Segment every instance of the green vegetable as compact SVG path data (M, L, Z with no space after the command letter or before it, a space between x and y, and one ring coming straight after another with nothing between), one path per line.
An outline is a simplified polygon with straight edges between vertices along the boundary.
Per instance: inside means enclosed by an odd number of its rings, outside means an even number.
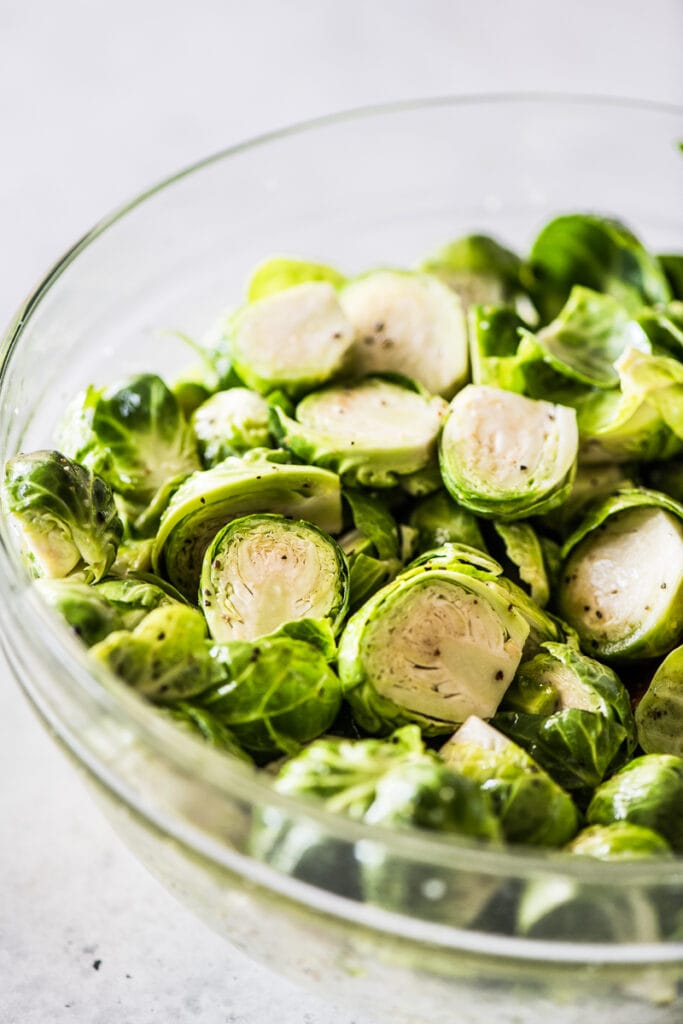
M449 287L429 274L391 270L377 270L350 281L340 292L340 302L356 333L356 341L350 353L349 371L358 376L388 372L403 375L418 382L432 394L449 398L466 383L468 371L468 349L466 324L461 302Z
M95 588L79 580L42 578L34 582L44 600L60 614L76 636L88 647L104 639L108 634L121 627L119 617L115 608L106 600L98 595Z
M530 264L537 283L531 294L545 321L552 319L564 304L573 286L580 285L610 295L632 307L645 303L654 304L670 300L670 290L666 277L656 257L650 255L634 235L619 221L588 214L570 214L556 217L542 229L531 247Z
M440 442L441 470L445 485L455 500L475 514L509 520L517 519L544 512L562 503L570 492L575 472L578 442L575 412L571 409L481 385L469 385L458 394L451 404Z
M234 520L217 533L204 556L200 588L200 602L211 634L217 641L254 640L273 632L285 624L304 619L326 620L334 632L338 632L344 619L348 602L348 567L344 554L332 538L308 523L270 514L247 516Z
M456 292L466 307L481 304L501 305L512 301L523 290L521 280L523 269L521 258L488 235L475 234L460 238L443 246L422 262L421 269L436 276Z
M610 861L633 860L650 857L670 857L672 853L669 843L660 835L650 828L625 821L616 821L606 825L592 825L582 830L567 847L570 852L597 859Z
M676 852L683 852L683 758L665 754L647 754L633 760L597 789L587 810L588 823L605 825L618 821L625 821L649 828L661 835Z
M309 282L328 282L336 288L341 287L345 282L344 276L334 269L326 265L283 256L284 257L272 257L259 264L251 275L247 288L247 298L250 303L301 284Z
M578 812L570 796L520 747L479 718L472 715L440 750L440 756L451 769L477 783L491 798L508 842L547 846L560 846L573 836L578 826Z
M583 802L590 795L590 791L632 754L635 747L635 729L628 692L614 672L599 662L587 657L570 645L546 642L535 658L522 664L514 681L506 693L500 713L494 718L494 725L520 745L565 789L576 793Z
M304 744L321 735L331 726L341 706L341 686L323 654L305 642L285 637L271 637L252 643L237 641L214 646L211 650L214 665L220 669L222 679L219 685L200 698L199 705L230 731L240 745L261 762L281 753L292 755Z
M645 693L638 704L635 716L639 744L646 753L657 753L670 754L683 757L683 645L671 652L658 667Z
M199 467L193 435L186 421L175 396L156 374L144 374L100 390L90 388L70 406L61 430L66 453L107 481L115 491L138 508L162 500L178 482Z
M528 522L507 522L494 520L492 526L504 547L506 559L514 568L521 584L526 588L534 601L542 608L547 605L550 595L550 586L541 542L534 528Z
M186 597L193 599L197 592L204 553L218 530L233 519L255 512L273 512L303 519L332 534L339 532L341 525L341 496L339 479L335 474L316 467L295 465L279 461L281 454L256 449L240 458L231 457L212 469L194 474L177 490L164 515L157 535L153 561L156 570L167 577Z
M22 453L7 461L2 489L2 505L20 539L23 552L34 575L52 578L72 577L91 583L101 579L113 563L123 532L123 527L115 506L111 490L103 480L69 458L56 451L38 451L27 454Z
M458 505L445 490L441 490L421 500L412 510L409 523L418 533L418 547L420 551L427 551L447 543L463 544L486 551L486 547L478 521L472 513Z
M348 622L339 645L339 670L345 693L357 721L367 732L385 734L404 723L417 722L426 736L447 733L472 714L489 718L495 711L520 662L529 627L520 613L482 579L466 571L424 567L411 570L375 594Z
M304 461L333 470L340 475L346 484L381 488L394 486L400 479L436 464L436 442L448 407L443 400L414 389L410 382L400 382L370 377L356 383L332 386L310 394L297 405L294 419L279 408L274 409L279 425L278 437L283 445Z
M326 280L302 283L248 303L232 319L228 328L233 366L239 376L249 388L264 394L278 388L295 398L324 383L341 371L355 336L354 329L340 307L334 287Z
M152 700L166 704L196 696L216 682L222 676L212 656L206 636L206 625L200 611L177 603L158 607L147 614L132 632L115 631L90 649L91 656L108 668L141 694Z
M353 612L376 591L395 577L402 567L401 539L396 521L382 500L358 489L346 488L342 494L350 510L354 528L339 538L339 543L347 558L350 570L349 583L350 594L348 610Z
M254 448L269 447L271 439L269 424L270 405L261 395L246 388L237 387L213 394L192 413L191 423L196 439L203 466L209 469L231 455L238 455Z
M557 596L560 613L578 633L584 646L597 656L609 660L627 660L664 655L683 639L683 507L662 493L641 489L623 489L594 506L563 546L565 561Z

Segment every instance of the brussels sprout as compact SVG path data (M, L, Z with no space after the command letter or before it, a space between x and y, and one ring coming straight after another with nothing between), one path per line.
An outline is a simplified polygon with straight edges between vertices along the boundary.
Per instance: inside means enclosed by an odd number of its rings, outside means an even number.
M582 799L633 752L635 745L635 729L628 692L613 671L568 645L546 642L535 657L521 665L514 681L505 694L503 706L493 722L500 730L519 744L566 790L574 792Z
M663 753L683 757L683 645L671 652L659 666L636 709L635 718L639 744L646 753Z
M234 369L248 387L263 394L279 388L289 395L297 397L324 383L340 372L355 337L354 329L340 307L334 287L326 280L302 283L249 303L235 314L228 327Z
M79 637L85 645L89 647L103 639L112 631L122 628L117 610L98 594L94 587L78 580L64 579L50 579L42 578L34 582L42 598L62 616L75 635Z
M583 644L600 658L626 660L664 655L683 639L683 507L663 494L642 488L620 491L596 505L566 542L562 552L566 559L557 596L560 613L577 631Z
M444 483L453 497L466 508L482 516L513 520L544 512L562 503L570 492L575 472L578 446L578 435L575 412L571 409L481 385L469 385L458 394L451 404L440 442L440 461Z
M7 461L2 491L2 503L20 539L23 551L34 574L51 578L75 577L89 583L101 579L112 565L123 533L123 526L116 509L110 488L102 479L58 452L46 450L19 454Z
M440 490L438 493L428 496L415 505L409 519L410 525L418 532L418 550L424 552L447 543L463 544L486 551L486 546L477 519L472 513L458 505L445 490Z
M325 732L335 719L341 704L341 688L338 678L330 668L323 654L307 643L285 637L271 637L252 643L236 641L212 647L213 663L221 669L222 682L193 703L210 713L233 734L238 743L261 762L281 753L296 754L301 746Z
M637 314L636 319L650 341L653 353L657 355L670 355L680 359L683 354L683 302L672 302L665 306L656 308L645 307Z
M616 388L619 384L619 375L614 365L623 352L632 347L646 353L651 353L651 344L645 331L624 306L610 295L603 295L584 287L576 286L572 290L566 303L556 318L536 335L536 339L551 367L559 373L584 384L602 388Z
M161 703L169 703L195 696L217 682L221 675L218 665L210 655L210 646L206 638L206 624L200 612L184 605L176 603L158 607L147 614L132 632L115 631L90 649L90 654L144 696Z
M355 383L328 387L307 396L297 407L294 420L277 407L274 411L279 422L281 443L305 461L335 470L346 483L380 488L394 486L400 478L415 473L436 462L436 443L447 408L445 400L414 390L409 382L399 382L371 377Z
M674 851L683 852L683 758L665 754L647 754L633 760L597 789L587 810L587 819L590 824L606 825L616 821L625 821L649 828L661 835L671 846Z
M129 538L123 541L118 549L116 558L111 566L110 571L113 575L122 576L130 573L149 572L152 567L152 558L155 542L155 537L133 539Z
M183 597L165 582L148 573L135 576L128 576L124 578L106 578L92 588L100 598L107 601L118 612L120 624L117 629L134 629L150 611L162 606L186 603Z
M502 306L473 306L468 315L469 340L472 382L478 385L488 385L520 393L528 391L525 373L525 352L531 345L522 332L527 325L512 309ZM533 357L538 358L536 345L532 343Z
M61 431L67 454L103 477L115 491L133 504L144 506L162 498L159 493L200 467L193 436L176 398L159 376L143 374L101 390L90 388L74 402L67 412Z
M485 551L465 544L452 542L443 544L419 555L405 569L402 578L415 573L422 574L425 570L444 569L477 574L481 574L481 578L497 577L501 575L503 571L502 566Z
M215 534L232 519L254 512L272 512L305 519L328 533L337 533L342 529L340 479L334 474L319 468L278 462L279 454L256 449L240 458L232 457L212 469L194 474L176 492L162 520L156 540L153 562L156 571L165 576L187 597L193 600L197 592L204 553Z
M580 458L586 462L623 461L635 460L646 461L665 459L683 452L683 364L669 357L649 355L630 348L617 361L616 366L620 379L620 391L594 391L583 396L575 403L581 439Z
M656 258L650 255L634 235L621 222L588 214L568 214L553 219L542 229L532 246L529 262L537 283L532 296L544 319L549 320L557 315L574 285L581 285L613 296L631 307L669 301L670 289L664 273Z
M339 669L344 691L359 724L370 733L386 733L399 724L418 722L427 736L449 732L471 714L489 718L494 713L519 664L530 627L510 603L474 574L427 567L410 571L379 591L350 619L340 640Z
M291 257L280 256L267 259L256 267L247 285L247 298L250 303L301 284L309 282L327 282L337 288L341 287L345 282L344 276L334 269L328 266Z
M200 602L211 634L217 641L254 640L273 632L283 625L301 619L327 620L335 633L341 628L348 603L348 568L344 554L334 540L311 524L271 514L247 516L234 520L217 533L204 556L200 586Z
M340 538L339 543L347 558L350 570L349 583L349 610L353 612L381 587L392 580L402 568L402 555L399 530L395 519L381 500L362 491L346 488L343 494L351 512L354 528Z
M247 752L243 750L230 730L214 715L208 710L187 702L180 702L168 708L168 712L176 723L184 727L194 735L200 736L212 746L252 765L253 760Z
M201 404L193 413L191 422L204 468L210 468L231 455L238 455L254 448L269 447L271 439L269 424L270 404L259 394L244 387L237 387L224 391L217 392Z
M534 528L528 522L508 522L494 520L491 525L504 547L506 559L514 568L522 586L526 585L532 599L542 608L547 604L550 596L550 587L540 540Z
M349 370L358 376L386 372L404 375L417 381L431 393L449 398L466 382L468 373L468 348L466 323L460 299L442 282L428 274L389 270L377 270L351 281L340 291L340 301L345 313L355 328L357 339L350 354Z
M522 262L516 254L488 235L474 234L457 239L438 250L422 262L420 269L436 276L456 292L465 306L480 304L500 305L512 301L522 289L520 281Z
M683 255L679 254L665 254L658 256L658 261L665 274L669 284L672 295L677 300L683 300Z
M669 857L673 854L669 843L658 833L647 827L626 821L616 821L606 825L593 825L582 830L567 846L568 851L580 855L608 861L634 860L652 857Z
M547 846L560 846L576 833L578 826L578 812L571 798L526 752L497 730L475 716L470 716L439 752L448 767L478 784L490 797L506 838L510 842Z

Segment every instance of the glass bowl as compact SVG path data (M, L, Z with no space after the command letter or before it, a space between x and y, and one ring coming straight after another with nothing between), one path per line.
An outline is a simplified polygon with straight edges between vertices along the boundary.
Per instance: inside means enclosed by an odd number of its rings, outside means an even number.
M331 816L314 806L274 793L267 779L183 734L114 679L95 673L80 645L62 629L32 590L4 520L0 525L0 616L7 659L40 717L87 777L123 838L169 889L241 950L336 1001L396 1023L515 1022L596 1020L609 1010L624 1024L683 1020L683 861L609 864L553 853L493 849L419 833L390 833ZM246 276L256 262L277 251L323 260L351 273L376 265L409 265L440 243L471 230L489 231L523 249L546 219L561 211L592 210L620 215L656 250L680 248L683 237L681 110L609 99L522 97L451 98L362 110L275 133L218 154L155 187L97 226L62 258L20 310L3 341L0 383L0 462L17 451L47 447L65 404L81 386L152 368L168 376L191 360L173 331L197 336L220 313L239 301Z

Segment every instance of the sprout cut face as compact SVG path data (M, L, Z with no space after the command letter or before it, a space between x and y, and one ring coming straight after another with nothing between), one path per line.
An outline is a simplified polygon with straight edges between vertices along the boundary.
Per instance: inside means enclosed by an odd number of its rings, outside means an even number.
M473 713L485 719L493 715L520 662L528 626L517 613L487 590L485 583L464 574L437 571L413 573L382 589L350 622L342 638L339 659L340 676L357 718L369 732L386 732L391 725L417 720L427 734L445 733Z
M339 372L355 336L354 330L340 307L334 287L326 281L315 281L294 286L248 304L236 316L231 326L231 347L234 368L248 386L264 394L278 388L295 397L322 384Z
M352 372L359 375L386 372L398 373L416 380L432 393L450 397L466 382L468 369L468 349L466 324L461 300L443 283L427 274L382 270L367 274L348 284L340 293L340 303L357 332L357 340L350 354Z
M340 627L348 601L348 572L344 554L332 538L307 523L273 515L254 515L235 520L218 533L205 555L200 591L200 601L212 636L219 641L252 640L270 634L285 624L303 619L328 620L334 631Z
M632 507L610 517L576 546L565 564L559 593L560 613L578 632L583 644L598 657L621 658L651 657L667 653L683 635L683 525L677 517L659 507Z
M578 433L575 413L572 409L482 385L471 385L462 390L453 401L442 434L440 450L441 467L444 483L456 501L479 515L511 520L545 512L565 500L573 483L578 449Z
M283 444L307 461L335 470L349 483L377 487L393 486L398 480L436 464L436 442L448 407L443 400L415 391L409 386L377 378L369 378L352 385L329 387L308 396L297 406L295 419L288 418L280 409L276 410L280 422Z

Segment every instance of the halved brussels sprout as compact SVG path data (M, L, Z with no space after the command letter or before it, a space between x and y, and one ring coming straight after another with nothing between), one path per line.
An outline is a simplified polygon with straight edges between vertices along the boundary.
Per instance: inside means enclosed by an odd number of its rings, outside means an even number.
M204 553L215 534L232 519L255 512L273 512L307 520L328 533L338 533L342 527L340 482L336 475L318 467L295 465L277 461L283 454L256 449L241 458L231 457L212 469L194 474L176 492L162 520L157 536L153 559L155 570L166 577L191 601L196 596Z
M94 592L116 609L120 617L120 629L134 629L150 611L161 606L186 603L182 595L166 582L149 573L141 573L121 578L110 577L103 580L93 587Z
M662 493L641 489L621 490L594 507L562 548L565 559L557 599L560 613L578 633L584 645L600 658L630 660L664 655L683 639L683 507Z
M217 641L254 640L272 633L285 624L304 619L327 620L335 633L341 628L348 603L348 568L344 554L333 539L311 524L271 514L247 516L234 520L218 532L205 553L200 584L200 603L211 634Z
M314 282L328 282L336 288L340 287L346 282L344 276L333 268L326 265L303 260L294 257L276 256L268 259L258 265L249 280L247 288L247 300L251 303L300 284Z
M578 812L570 796L520 747L500 732L476 716L470 716L438 753L451 769L477 783L490 797L506 838L510 842L547 846L560 846L574 835L578 827Z
M234 369L247 386L264 394L278 388L295 398L323 384L340 372L355 338L354 328L342 311L334 287L326 280L302 283L249 303L236 313L229 325L230 344Z
M603 388L616 388L619 384L619 375L614 364L627 349L633 348L645 353L651 353L651 344L645 331L622 304L610 295L601 294L585 287L574 286L563 309L553 321L537 333L536 337L550 366L559 373L583 384Z
M566 790L577 793L582 799L633 752L636 743L634 722L628 692L613 671L567 644L546 642L535 657L521 665L515 679L504 696L502 707L493 722L496 726L520 745Z
M455 500L473 512L488 517L512 520L544 512L562 503L570 492L575 472L578 447L578 434L575 410L482 385L468 385L452 401L441 438L440 447L441 470L445 485Z
M445 490L440 491L421 500L413 509L410 515L409 523L418 532L418 551L424 552L448 543L463 544L486 551L486 547L478 521L472 513L458 505Z
M522 261L516 254L502 245L494 238L479 233L457 239L444 246L425 259L420 266L421 270L436 276L457 293L466 307L477 304L501 305L513 301L522 290L521 281Z
M590 214L569 214L557 217L544 226L532 246L529 264L538 283L532 294L537 307L547 321L556 316L574 285L581 285L613 296L633 308L669 301L670 289L664 273L656 258L650 255L635 236L619 221Z
M144 506L159 498L159 492L172 482L176 482L199 468L194 438L175 396L157 374L143 374L100 390L89 388L68 409L59 435L64 439L66 453L88 468L102 476L116 492L134 504Z
M617 821L626 821L649 828L661 835L671 846L674 851L683 852L683 758L665 754L647 754L633 760L597 789L587 810L587 821L591 824L607 824Z
M201 708L208 711L233 734L239 744L261 762L281 753L294 754L305 744L321 735L331 726L341 706L341 689L339 681L321 652L307 643L286 637L268 637L253 643L238 641L215 645L211 650L214 665L220 669L222 682L194 702Z
M671 652L659 666L646 691L637 706L635 716L639 744L646 753L664 753L683 757L683 645Z
M466 382L468 373L468 349L466 324L461 301L448 286L429 274L392 270L377 270L351 281L340 291L340 300L344 311L356 330L357 339L350 353L350 371L358 376L386 372L404 375L417 381L431 393L449 398Z
M133 631L115 631L90 649L90 654L140 693L154 701L165 704L197 696L221 678L221 673L215 660L211 657L205 622L200 612L182 604L175 603L159 607L148 613Z
M207 399L193 413L191 422L204 468L210 468L231 455L238 455L254 448L269 447L271 440L269 423L270 405L260 394L247 388L237 387L218 392Z
M88 583L101 579L112 565L123 534L123 525L117 512L111 490L102 479L57 451L42 450L30 453L21 453L7 461L2 489L2 503L19 537L22 549L34 575L52 578L77 577Z
M109 633L122 628L117 610L105 599L98 595L96 588L78 580L41 578L34 582L44 600L60 614L76 636L88 647L104 639Z
M415 390L410 383L371 377L346 385L335 385L310 394L297 405L294 419L277 406L274 411L279 422L281 443L305 461L334 470L348 483L380 488L393 486L401 479L436 464L436 442L448 407L443 399Z
M567 850L572 853L601 860L612 861L633 860L650 857L669 857L673 855L669 843L658 833L647 827L626 821L616 821L606 825L593 825L583 829L567 846Z
M379 591L348 621L339 646L339 670L345 694L360 725L370 733L385 733L404 723L419 722L426 736L449 732L471 714L489 718L495 711L518 666L530 626L508 601L474 574L426 567L410 571Z

